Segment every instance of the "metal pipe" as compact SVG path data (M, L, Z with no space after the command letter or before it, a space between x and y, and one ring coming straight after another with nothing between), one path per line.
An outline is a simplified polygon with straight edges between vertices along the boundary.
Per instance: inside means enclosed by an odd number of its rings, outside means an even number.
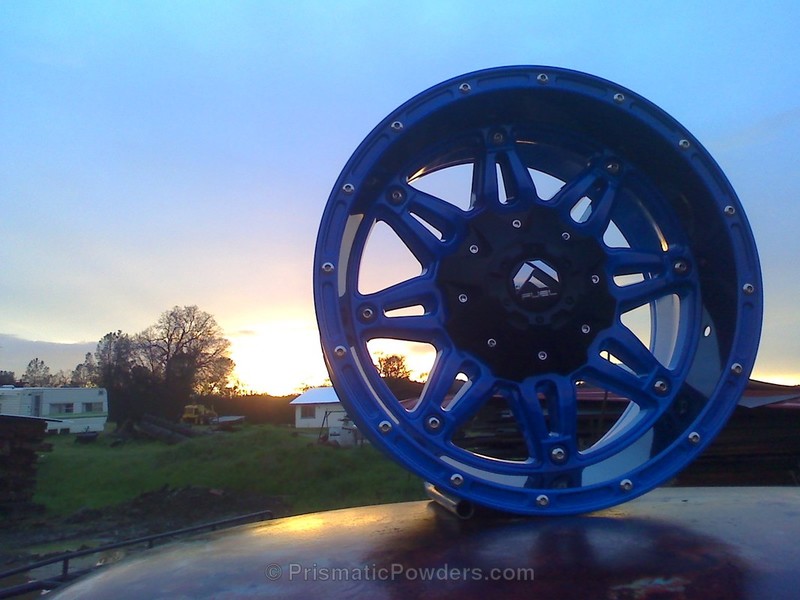
M434 485L425 481L424 486L425 491L429 498L450 512L462 519L468 519L472 517L474 513L474 505L470 501L450 495L440 490Z

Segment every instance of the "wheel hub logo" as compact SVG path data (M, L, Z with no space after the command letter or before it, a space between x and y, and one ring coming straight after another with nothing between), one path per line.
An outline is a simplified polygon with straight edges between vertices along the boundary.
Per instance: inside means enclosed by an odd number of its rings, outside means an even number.
M531 259L524 262L518 267L513 277L513 284L518 299L524 303L539 303L542 299L554 300L561 294L561 282L557 270L545 261L541 259Z

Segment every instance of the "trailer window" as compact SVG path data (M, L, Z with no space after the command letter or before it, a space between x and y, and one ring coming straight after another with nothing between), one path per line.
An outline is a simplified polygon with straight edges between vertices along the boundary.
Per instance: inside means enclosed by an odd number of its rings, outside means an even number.
M74 412L74 403L54 403L50 405L50 414L70 414Z
M83 402L83 413L96 412L103 412L103 402Z

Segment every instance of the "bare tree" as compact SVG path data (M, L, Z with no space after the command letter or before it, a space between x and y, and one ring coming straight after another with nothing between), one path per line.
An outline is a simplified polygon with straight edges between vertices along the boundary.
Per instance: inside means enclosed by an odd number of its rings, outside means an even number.
M85 358L83 363L77 365L70 375L70 385L74 387L92 387L96 385L98 367L93 353L86 353Z
M137 335L134 340L138 362L163 383L163 399L167 416L175 416L193 393L219 393L224 389L235 365L228 355L231 343L224 337L221 328L210 314L201 310L196 306L175 307L161 315L157 323Z
M229 394L228 386L235 365L228 355L230 344L213 317L196 306L176 306L161 315L155 324L136 335L130 336L119 331L107 334L98 344L96 354L96 383L108 389L110 418L119 423L129 420L137 420L147 412L171 419L178 419L184 406L197 394ZM83 363L88 368L90 360Z
M61 369L51 376L49 386L54 387L65 387L69 386L70 382L70 374L66 371Z
M45 387L50 386L52 382L52 378L49 367L41 360L38 357L31 360L28 364L25 372L23 376L23 381L27 383L27 385L34 387Z
M211 315L194 306L175 307L161 315L157 323L139 334L135 340L139 358L143 366L149 368L153 374L163 377L166 381L175 380L189 381L192 391L200 391L205 386L218 386L230 376L234 366L228 355L231 343L223 336L222 330Z

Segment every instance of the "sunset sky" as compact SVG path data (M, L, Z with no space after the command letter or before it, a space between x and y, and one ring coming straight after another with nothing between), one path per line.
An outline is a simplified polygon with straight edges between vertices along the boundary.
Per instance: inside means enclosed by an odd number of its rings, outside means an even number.
M53 370L73 368L107 331L141 332L173 305L197 305L214 316L230 340L240 379L249 389L279 394L325 379L312 301L312 257L319 220L332 185L355 147L384 116L410 97L443 80L478 69L513 64L552 65L589 72L635 90L667 111L699 138L721 166L741 198L758 243L765 285L765 321L755 378L800 384L800 230L800 51L796 40L800 11L798 2L533 2L439 1L148 2L3 0L0 11L0 369L22 373L31 357L41 356Z

